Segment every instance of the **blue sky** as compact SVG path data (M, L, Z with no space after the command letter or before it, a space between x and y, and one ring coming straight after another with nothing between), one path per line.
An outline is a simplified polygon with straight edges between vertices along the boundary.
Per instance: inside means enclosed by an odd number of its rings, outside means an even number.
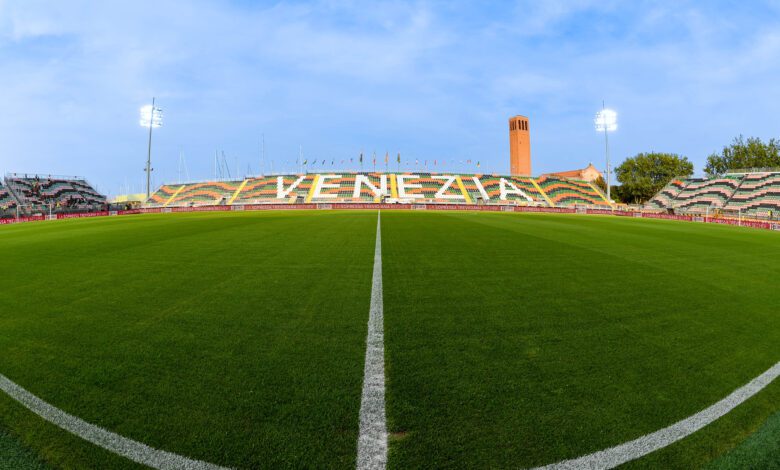
M184 154L191 179L212 178L214 151L224 152L233 172L281 171L292 169L301 146L305 158L340 162L364 154L401 154L404 161L456 161L443 169L458 170L460 161L482 161L482 171L508 172L507 117L520 113L530 117L534 174L604 164L603 137L593 131L592 120L603 99L619 113L619 130L609 137L614 161L646 150L686 154L701 172L705 158L740 134L765 138L780 136L780 2L646 2L642 1L396 2L320 1L316 2L184 1L64 1L0 0L0 170L83 175L107 193L116 194L126 185L137 191L143 187L147 140L145 130L138 125L138 109L155 95L165 114L165 126L154 134L153 159L155 184L176 181L179 152ZM261 169L260 137L264 135L266 152Z

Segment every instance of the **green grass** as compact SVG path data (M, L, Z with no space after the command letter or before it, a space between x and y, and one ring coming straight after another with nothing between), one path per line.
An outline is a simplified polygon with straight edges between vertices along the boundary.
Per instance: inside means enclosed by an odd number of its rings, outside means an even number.
M244 468L271 467L351 467L354 463L377 215L368 212L332 215L281 213L162 216L22 225L3 229L2 246L5 279L17 275L25 281L7 282L0 296L0 372L47 401L85 420L154 447L222 465ZM0 420L55 466L78 468L122 468L134 466L37 419L3 394L0 398Z
M391 446L390 461L392 468L502 468L541 465L597 451L655 431L711 405L779 360L780 320L776 312L776 281L780 276L780 239L773 233L661 221L546 215L392 213L383 216L384 274L389 426L398 437ZM652 467L687 468L700 466L732 444L730 436L748 434L769 412L777 410L780 384L774 384L753 400L754 412L732 422L724 434L702 431L695 445L680 444L651 456Z
M752 469L759 470L767 470L780 469L780 413L776 413L768 420L760 430L735 449L716 461L708 467L712 470Z
M4 432L0 429L0 470L46 470L47 467L42 463L32 451L22 446L18 440Z
M518 468L551 463L613 446L676 422L716 402L780 360L780 318L776 313L780 257L780 234L741 228L664 221L576 215L385 212L382 216L387 397L391 468ZM299 212L167 214L0 226L4 286L0 291L0 372L55 406L119 434L171 452L236 468L354 468L375 235L376 212ZM626 466L646 468L698 468L736 454L740 463L777 436L776 426L744 441L780 410L780 383L774 383L734 411L691 437ZM0 427L54 468L137 468L133 463L84 442L35 416L0 393ZM779 458L772 450L760 462Z

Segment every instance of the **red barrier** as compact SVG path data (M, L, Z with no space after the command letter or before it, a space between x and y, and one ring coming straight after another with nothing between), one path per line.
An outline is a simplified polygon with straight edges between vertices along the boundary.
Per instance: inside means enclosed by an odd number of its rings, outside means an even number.
M770 230L773 229L773 224L769 222L749 220L744 220L740 221L736 219L708 218L707 223L712 223L730 225L747 227L754 228L766 229Z
M754 220L743 220L687 215L679 215L651 212L615 211L604 209L586 209L550 207L502 205L431 204L343 203L311 204L259 204L206 206L132 209L113 212L106 211L82 213L57 214L55 219L66 219L100 217L112 215L125 215L159 213L209 212L232 211L289 210L401 210L483 211L492 212L500 211L546 213L579 213L634 217L722 224L780 231L780 223ZM15 218L0 219L0 225L39 221L43 221L49 219L45 214Z
M313 208L325 210L362 210L366 209L373 210L408 210L412 208L412 204L399 204L377 203L321 203L317 204L311 204L308 206L317 206Z
M232 210L231 206L221 205L216 206L203 206L181 207L175 207L169 208L171 212L213 212L228 211Z
M575 213L577 208L569 208L547 207L523 206L516 206L514 209L515 212L525 212L558 213Z
M83 218L109 216L109 211L100 211L98 212L74 213L66 213L56 214L56 217L58 220L61 219Z
M316 204L248 204L243 206L242 204L243 210L249 211L270 210L293 210L314 209L318 208Z
M43 215L37 215L35 216L28 216L16 218L8 218L0 219L0 225L7 225L11 224L29 222L42 221L47 220L47 216Z
M693 221L693 216L687 215L680 215L657 213L653 213L645 212L647 213L642 213L642 217L645 218L664 219L668 220L689 221Z
M586 208L586 214L603 215L615 215L614 211L610 210L600 209L590 209Z

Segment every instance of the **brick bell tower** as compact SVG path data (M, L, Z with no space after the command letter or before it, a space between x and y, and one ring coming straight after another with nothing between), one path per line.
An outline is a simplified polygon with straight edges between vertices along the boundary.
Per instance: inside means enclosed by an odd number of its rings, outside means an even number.
M512 175L531 176L531 161L530 144L529 121L526 116L517 115L509 119L510 157L510 171Z

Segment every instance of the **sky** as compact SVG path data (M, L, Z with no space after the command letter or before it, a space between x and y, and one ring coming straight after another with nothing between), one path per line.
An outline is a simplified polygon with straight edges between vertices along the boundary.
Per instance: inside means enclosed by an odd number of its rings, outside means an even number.
M0 0L0 171L84 176L105 194L144 191L148 131L139 125L139 108L155 97L164 114L163 126L152 133L153 184L213 178L215 153L228 165L231 176L296 170L296 157L319 162L309 170L355 170L359 153L366 154L366 170L375 152L380 170L389 152L392 171L398 152L404 165L427 161L429 170L477 172L509 173L508 117L522 113L530 119L533 174L582 168L592 161L600 170L605 167L604 136L593 129L594 114L605 104L618 112L619 129L608 137L613 165L640 152L659 151L687 155L700 175L707 157L737 136L780 137L780 1L630 1L548 0L505 2L416 1L366 2L340 0L271 2L188 0L148 1Z

